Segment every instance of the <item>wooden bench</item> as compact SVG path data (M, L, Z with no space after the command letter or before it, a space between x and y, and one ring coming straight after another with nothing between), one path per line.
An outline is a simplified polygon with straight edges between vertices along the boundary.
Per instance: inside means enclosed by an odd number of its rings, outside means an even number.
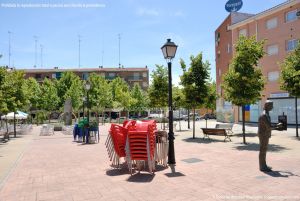
M215 128L220 129L224 129L228 132L227 133L232 135L233 134L232 127L233 129L233 124L216 124Z
M210 135L225 136L224 142L225 142L227 138L230 142L231 141L230 137L231 136L227 134L226 129L220 128L201 128L203 132L204 135L203 139L207 138L210 139L209 136Z

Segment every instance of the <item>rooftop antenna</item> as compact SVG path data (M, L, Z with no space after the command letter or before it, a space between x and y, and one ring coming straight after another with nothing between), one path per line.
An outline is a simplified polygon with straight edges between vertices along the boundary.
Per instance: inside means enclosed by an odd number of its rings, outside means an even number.
M80 47L81 49L81 35L78 35L78 65L79 69L81 65L80 57L81 55L79 54L81 54L80 50L81 52Z
M40 60L41 64L41 69L43 66L43 46L41 43L40 48L40 59L41 61Z
M118 36L119 44L119 68L121 68L120 55L121 41L121 35L119 32Z
M35 41L35 61L34 68L38 67L37 66L37 47L38 37L37 36L33 36Z
M12 32L8 31L9 39L9 55L8 53L9 57L9 63L8 67L12 67L10 66L11 54L11 33Z
M101 55L102 59L101 57L102 61L102 69L104 65L104 38L102 38L102 50Z

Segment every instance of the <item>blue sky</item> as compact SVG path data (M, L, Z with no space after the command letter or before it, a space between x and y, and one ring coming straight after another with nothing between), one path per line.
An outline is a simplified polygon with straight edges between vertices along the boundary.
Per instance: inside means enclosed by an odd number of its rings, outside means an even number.
M3 56L0 60L0 65L8 65L8 31L12 32L11 37L11 63L17 68L32 68L35 63L35 47L34 36L38 36L38 52L37 67L40 67L40 44L43 45L43 68L64 67L78 67L78 35L81 35L81 68L90 67L97 67L102 65L102 54L104 67L117 67L119 62L118 34L121 34L121 64L125 67L143 67L147 65L151 71L155 68L155 64L165 64L160 48L165 42L167 38L171 38L179 47L173 63L173 79L177 84L182 73L178 60L182 58L188 63L191 54L195 55L203 51L204 59L211 63L211 77L215 80L214 31L228 15L224 7L227 0L213 0L209 1L191 0L185 1L171 0L54 0L0 0L1 4L7 3L30 4L68 4L97 4L97 8L10 8L0 7L0 52ZM285 0L243 0L243 7L239 12L257 13L283 2Z

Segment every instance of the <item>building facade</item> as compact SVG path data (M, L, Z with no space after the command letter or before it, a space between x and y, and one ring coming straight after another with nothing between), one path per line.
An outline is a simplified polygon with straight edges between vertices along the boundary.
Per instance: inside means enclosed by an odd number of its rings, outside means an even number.
M130 87L134 86L134 84L139 84L142 89L146 90L149 85L149 70L146 65L146 67L142 68L88 68L61 68L55 67L52 69L22 69L25 73L25 78L34 77L38 82L42 82L45 78L52 79L60 79L63 72L72 72L79 76L83 80L87 80L91 73L95 73L99 75L104 77L108 80L112 80L118 77L122 78L127 82Z
M262 99L255 104L246 106L246 121L251 122L257 122L259 116L262 111L262 106L267 99L271 99L274 103L274 108L271 114L272 121L277 122L278 115L280 115L284 112L288 119L288 124L295 124L295 101L294 97L290 97L289 93L280 89L279 76L280 78L280 65L289 53L295 49L300 39L300 0L291 0L262 12L255 15L240 13L231 13L215 32L216 36L216 77L217 91L220 97L217 103L217 117L219 121L230 122L236 122L241 121L241 109L222 99L223 94L222 89L222 75L227 72L231 60L234 54L234 46L240 35L248 37L255 36L258 41L265 40L265 56L260 60L259 64L266 81L265 88L262 93Z

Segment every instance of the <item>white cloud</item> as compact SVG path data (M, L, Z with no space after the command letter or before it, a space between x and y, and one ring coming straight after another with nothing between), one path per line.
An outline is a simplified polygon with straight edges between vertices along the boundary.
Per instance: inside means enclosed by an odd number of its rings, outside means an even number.
M142 16L159 16L159 12L157 10L153 9L139 8L137 11L137 15Z

